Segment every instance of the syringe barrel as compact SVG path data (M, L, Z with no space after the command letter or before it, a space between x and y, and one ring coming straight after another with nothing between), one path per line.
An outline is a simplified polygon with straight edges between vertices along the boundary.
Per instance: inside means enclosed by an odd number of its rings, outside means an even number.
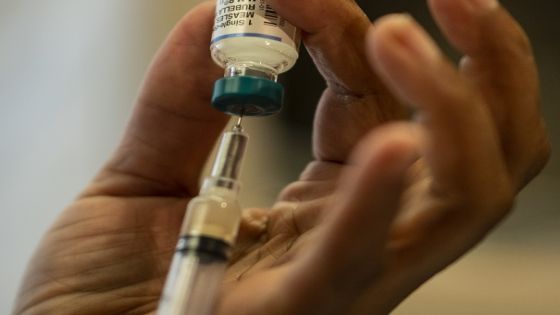
M158 315L214 315L219 298L220 288L227 265L227 252L230 248L224 243L208 238L193 237L189 239L184 238L180 241L172 263L158 310Z
M163 295L158 308L158 315L212 315L218 300L221 285L228 262L229 252L237 234L241 214L237 200L238 186L241 164L247 147L248 137L238 124L233 130L225 132L222 137L210 176L205 180L199 196L189 202L181 233L182 237L179 241L166 282Z

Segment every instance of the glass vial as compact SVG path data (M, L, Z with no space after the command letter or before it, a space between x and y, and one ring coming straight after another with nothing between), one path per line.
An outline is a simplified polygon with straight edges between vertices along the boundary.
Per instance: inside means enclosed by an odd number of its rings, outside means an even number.
M300 41L300 31L282 17L264 0L217 0L215 20L210 50L213 60L219 65L225 69L225 78L217 82L214 92L213 105L223 111L236 115L243 115L256 116L276 113L282 107L283 90L282 86L276 83L278 75L290 69L297 60Z

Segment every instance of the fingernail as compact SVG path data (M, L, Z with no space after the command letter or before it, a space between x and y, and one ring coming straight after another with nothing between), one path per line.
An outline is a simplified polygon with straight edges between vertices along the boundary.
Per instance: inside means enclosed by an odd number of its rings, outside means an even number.
M437 60L440 55L440 51L434 42L414 20L412 17L406 14L397 14L385 17L383 23L388 27L389 27L394 39L399 43L401 47L407 50L416 58L426 62L431 62Z
M497 0L469 0L472 6L476 9L480 11L489 11L497 7L498 7L499 3Z

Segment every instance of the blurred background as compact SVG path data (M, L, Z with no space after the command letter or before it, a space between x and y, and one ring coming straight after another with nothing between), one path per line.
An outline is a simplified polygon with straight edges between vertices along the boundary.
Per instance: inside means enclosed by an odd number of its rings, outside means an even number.
M177 20L198 1L194 0L99 0L95 1L75 0L0 0L0 200L3 204L0 216L0 314L8 314L27 261L41 236L55 217L79 192L105 161L120 138L145 70L157 48ZM516 211L482 244L460 261L428 282L401 305L393 314L560 314L560 159L554 154L548 167L518 198ZM310 157L310 126L315 103L324 85L303 50L299 63L283 80L287 89L288 103L282 114L269 118L248 120L247 125L252 141L245 169L243 204L247 206L268 205L283 185L294 179ZM525 27L533 41L541 72L544 112L555 147L560 146L560 23L557 16L560 2L545 0L502 0ZM440 36L430 19L423 0L370 0L361 2L372 19L389 12L410 12L440 40ZM442 42L442 47L452 55L452 50Z

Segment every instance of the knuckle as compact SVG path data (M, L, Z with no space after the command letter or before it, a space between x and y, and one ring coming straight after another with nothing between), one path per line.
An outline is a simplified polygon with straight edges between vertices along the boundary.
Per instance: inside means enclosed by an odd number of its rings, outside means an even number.
M515 202L515 195L514 191L510 185L504 185L499 189L493 192L489 200L488 204L490 211L496 215L496 221L500 220L505 216L510 213L514 206Z
M516 43L516 47L517 47L519 51L525 55L532 55L532 50L533 50L531 41L527 34L523 31L520 31L518 37L517 35Z
M552 151L552 146L550 136L546 132L542 132L540 137L538 138L537 143L534 147L532 152L533 152L527 168L526 168L522 178L521 187L525 186L543 170L549 161L551 157Z
M499 222L511 212L515 204L516 191L513 186L508 175L506 179L504 175L504 179L496 184L490 186L486 189L484 194L476 198L475 204L477 216L479 221L485 221L490 224L493 225Z
M536 159L538 166L539 171L543 169L550 159L552 152L552 146L550 136L547 134L545 132L541 139L540 143L539 148L537 151Z
M482 222L486 222L492 225L498 222L510 213L514 206L516 194L509 177L505 177L492 185L484 185L487 187L480 191L454 198L451 208L456 209L460 209L466 216L475 221Z
M297 181L299 182L293 182L284 187L280 192L278 196L278 200L299 200L302 198L302 194L305 194L307 187L306 183Z
M525 31L518 23L514 22L515 23L513 27L514 30L513 33L514 34L512 40L513 45L516 49L517 50L526 55L532 55L532 50L533 50L531 41L528 35Z
M540 124L531 129L531 134L524 139L514 143L516 146L516 154L512 156L510 168L517 186L517 190L519 191L533 180L545 167L550 160L552 152L552 145L550 135L544 120L541 116L540 120Z

